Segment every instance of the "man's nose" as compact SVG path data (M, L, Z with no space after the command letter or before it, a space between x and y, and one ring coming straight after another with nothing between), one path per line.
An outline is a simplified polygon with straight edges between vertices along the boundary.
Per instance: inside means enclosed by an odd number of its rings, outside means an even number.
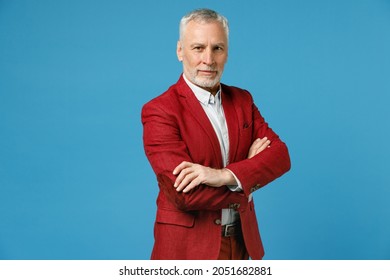
M203 53L202 62L207 65L212 65L214 62L214 56L212 50L211 50L208 48L206 48Z

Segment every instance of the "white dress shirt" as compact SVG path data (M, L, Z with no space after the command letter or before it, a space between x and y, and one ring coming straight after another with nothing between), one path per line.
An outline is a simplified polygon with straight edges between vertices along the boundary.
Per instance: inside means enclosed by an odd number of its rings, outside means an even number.
M213 127L218 138L221 149L222 158L224 167L228 164L229 154L229 141L228 130L225 117L224 112L222 105L221 92L221 87L215 96L209 92L195 85L186 78L183 73L183 78L187 84L191 89L200 103L205 112L209 119ZM229 224L233 223L239 219L239 215L237 211L233 209L222 209L222 213L221 222L222 225ZM231 191L238 191L242 190L241 185L238 179L233 172L228 169L232 174L239 185L232 186L228 186Z

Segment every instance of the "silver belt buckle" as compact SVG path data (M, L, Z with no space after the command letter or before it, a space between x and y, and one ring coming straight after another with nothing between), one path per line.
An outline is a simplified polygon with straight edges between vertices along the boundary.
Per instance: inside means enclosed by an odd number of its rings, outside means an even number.
M225 238L226 237L231 236L229 235L228 234L228 230L230 227L234 227L236 225L234 224L227 224L226 226L225 224L224 233Z

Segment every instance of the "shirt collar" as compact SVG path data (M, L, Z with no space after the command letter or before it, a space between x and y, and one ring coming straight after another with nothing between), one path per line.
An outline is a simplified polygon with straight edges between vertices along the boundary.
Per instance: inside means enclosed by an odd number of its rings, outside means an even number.
M189 81L183 73L183 77L185 81L190 88L191 89L198 100L205 105L210 104L214 104L212 103L218 102L218 105L222 104L221 103L221 96L220 98L221 92L221 86L219 86L219 89L217 93L214 97L209 91L205 90Z

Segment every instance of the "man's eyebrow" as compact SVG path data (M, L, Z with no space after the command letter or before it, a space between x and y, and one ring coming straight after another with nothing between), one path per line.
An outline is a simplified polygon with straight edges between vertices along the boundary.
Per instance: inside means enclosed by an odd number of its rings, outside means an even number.
M212 46L220 46L225 47L226 44L223 42L219 42L221 43L217 43Z
M205 46L205 44L196 42L191 44L190 43L190 47L199 46Z
M206 46L207 44L195 42L195 43L190 44L190 47L199 46ZM212 44L213 48L215 46L220 46L225 47L226 44L224 42L220 42L218 43Z

